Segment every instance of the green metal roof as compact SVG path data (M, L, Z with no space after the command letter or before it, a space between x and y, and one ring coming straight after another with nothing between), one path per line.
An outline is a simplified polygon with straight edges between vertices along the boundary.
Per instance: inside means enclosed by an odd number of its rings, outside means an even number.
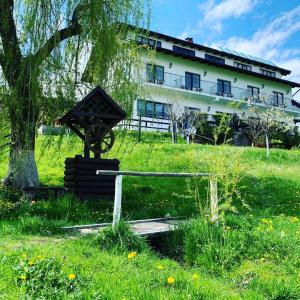
M272 61L261 58L251 55L238 51L229 49L228 48L217 46L218 50L231 54L246 58L246 59L250 59L258 62L261 63L267 64L275 67L279 67L277 65L272 62Z

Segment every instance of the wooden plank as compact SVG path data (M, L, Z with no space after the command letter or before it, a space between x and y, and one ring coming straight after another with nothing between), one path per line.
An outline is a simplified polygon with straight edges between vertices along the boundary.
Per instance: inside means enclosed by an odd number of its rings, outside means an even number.
M134 176L153 177L194 177L207 176L211 176L211 174L207 173L171 173L151 172L146 172L126 171L120 171L102 170L97 170L96 173L98 175L115 175Z
M172 231L178 229L179 225L186 222L183 220L179 220L175 218L159 218L155 219L140 220L130 221L126 223L130 224L134 233L140 235L144 236L148 236L163 233ZM113 224L110 223L105 223L101 224L97 224L81 225L65 227L61 227L65 230L77 231L83 234L92 234L97 233L107 227Z

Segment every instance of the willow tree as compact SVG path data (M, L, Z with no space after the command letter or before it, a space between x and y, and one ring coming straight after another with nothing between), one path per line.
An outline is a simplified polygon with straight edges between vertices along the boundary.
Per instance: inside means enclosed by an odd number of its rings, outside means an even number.
M71 106L82 90L81 80L84 66L91 49L93 49L93 70L90 75L92 83L101 85L126 108L130 108L136 86L131 80L133 66L138 63L136 44L125 38L129 29L123 24L144 25L147 19L145 13L145 1L140 0L0 0L0 84L1 130L9 135L10 141L9 145L8 174L4 180L5 184L20 188L27 186L37 186L39 181L35 157L35 143L37 127L42 123L52 122Z

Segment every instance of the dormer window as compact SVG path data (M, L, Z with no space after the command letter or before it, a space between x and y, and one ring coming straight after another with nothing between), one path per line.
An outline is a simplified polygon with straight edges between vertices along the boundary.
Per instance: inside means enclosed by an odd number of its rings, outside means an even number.
M205 59L213 62L221 64L225 64L225 59L212 55L208 54L205 54Z
M276 73L275 72L263 69L260 69L260 73L267 76L272 77L276 77Z
M252 71L252 66L245 64L237 62L234 62L234 66L240 69L251 71Z
M188 49L181 47L173 45L173 51L177 53L182 54L189 56L195 56L195 51L193 50Z
M151 47L156 47L161 48L161 41L156 40L141 36L136 36L136 40L138 44L143 45L147 45Z

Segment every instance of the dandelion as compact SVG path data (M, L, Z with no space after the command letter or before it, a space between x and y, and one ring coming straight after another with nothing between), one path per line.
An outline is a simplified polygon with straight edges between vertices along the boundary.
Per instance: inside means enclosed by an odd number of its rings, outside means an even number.
M137 256L137 252L133 251L134 252L130 252L127 257L128 257L129 261L130 260L136 257Z
M196 281L199 280L200 277L199 274L195 273L192 275L192 279Z
M157 269L159 270L163 270L164 268L164 266L162 265L157 265Z
M28 278L27 277L26 275L21 275L19 278L24 281Z
M172 278L171 276L167 278L167 283L170 285L174 284L175 280L173 276Z
M33 266L34 265L34 261L32 260L30 260L28 264L30 265L28 266Z
M76 275L72 273L68 275L68 279L73 280L76 278Z
M299 222L299 218L297 217L291 217L291 221L294 223Z

